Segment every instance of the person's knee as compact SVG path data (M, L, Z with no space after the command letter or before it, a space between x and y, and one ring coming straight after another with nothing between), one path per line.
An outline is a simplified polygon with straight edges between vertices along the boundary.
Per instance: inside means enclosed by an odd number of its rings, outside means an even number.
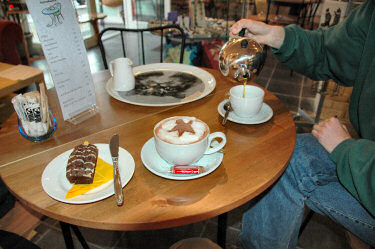
M329 157L328 153L320 144L312 134L298 134L297 139L296 146L289 164L286 173L293 177L300 192L308 195L318 187L333 181L337 181L336 165Z

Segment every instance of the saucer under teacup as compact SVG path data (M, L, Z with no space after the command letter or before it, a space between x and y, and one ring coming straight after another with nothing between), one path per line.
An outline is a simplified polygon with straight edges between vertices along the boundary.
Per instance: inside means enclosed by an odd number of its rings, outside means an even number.
M154 138L151 138L146 142L142 148L141 153L141 159L145 167L151 172L161 177L174 180L189 180L199 178L209 174L215 170L221 163L223 159L223 153L218 152L211 154L205 155L199 160L192 165L195 165L204 167L205 172L198 174L193 174L189 175L185 174L172 174L167 171L174 165L169 163L162 159L156 150L155 145Z
M270 106L265 103L263 103L261 108L259 112L255 115L250 117L240 117L236 115L233 111L229 112L227 120L237 123L242 124L258 124L266 122L271 119L273 115L273 111ZM218 111L220 115L224 117L226 111L224 109L224 105L228 100L223 100L218 106Z

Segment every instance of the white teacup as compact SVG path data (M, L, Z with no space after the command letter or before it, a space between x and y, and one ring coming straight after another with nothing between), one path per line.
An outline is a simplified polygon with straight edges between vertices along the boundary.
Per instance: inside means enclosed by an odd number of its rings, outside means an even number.
M110 62L109 69L112 76L113 84L113 89L117 91L129 91L135 88L135 79L133 71L131 65L133 64L131 60L128 58L118 58Z
M245 85L247 86L240 85L230 88L230 100L231 106L235 114L240 117L250 117L256 115L260 110L262 106L264 97L264 91L262 88L252 85ZM245 86L245 97L244 94L244 88Z
M197 161L206 154L211 154L216 152L223 148L226 143L226 137L224 133L220 132L215 132L210 134L209 126L204 122L194 117L182 116L177 116L165 119L157 123L154 128L154 138L156 149L161 158L170 163L176 165L188 165ZM181 128L182 126L177 124L182 122L185 123L187 130L193 131L195 132L184 131L179 137L179 132L174 128ZM221 142L214 145L210 143L217 138L221 138Z

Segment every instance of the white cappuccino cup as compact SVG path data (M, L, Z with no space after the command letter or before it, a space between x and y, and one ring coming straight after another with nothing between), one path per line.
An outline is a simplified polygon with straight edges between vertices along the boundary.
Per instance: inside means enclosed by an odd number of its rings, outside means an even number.
M264 97L264 91L262 88L252 85L238 85L231 88L230 91L230 100L231 106L235 114L240 117L250 117L256 115L260 110L262 106Z
M225 146L226 142L226 137L224 133L218 132L210 133L208 125L204 122L194 117L184 116L175 116L162 120L155 125L154 130L154 140L156 149L161 158L170 163L176 165L188 165L197 161L206 154L211 154L217 152ZM217 138L221 138L220 143L214 143L215 145L210 143Z

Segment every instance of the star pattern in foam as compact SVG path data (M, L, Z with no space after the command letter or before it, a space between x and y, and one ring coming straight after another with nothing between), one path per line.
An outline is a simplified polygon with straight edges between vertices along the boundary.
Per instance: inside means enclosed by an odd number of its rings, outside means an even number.
M192 127L191 125L192 125L193 120L191 120L187 123L186 123L181 119L177 119L176 122L176 124L173 129L172 129L168 132L178 131L178 133L179 137L183 135L184 132L189 132L193 134L195 134L195 132Z

